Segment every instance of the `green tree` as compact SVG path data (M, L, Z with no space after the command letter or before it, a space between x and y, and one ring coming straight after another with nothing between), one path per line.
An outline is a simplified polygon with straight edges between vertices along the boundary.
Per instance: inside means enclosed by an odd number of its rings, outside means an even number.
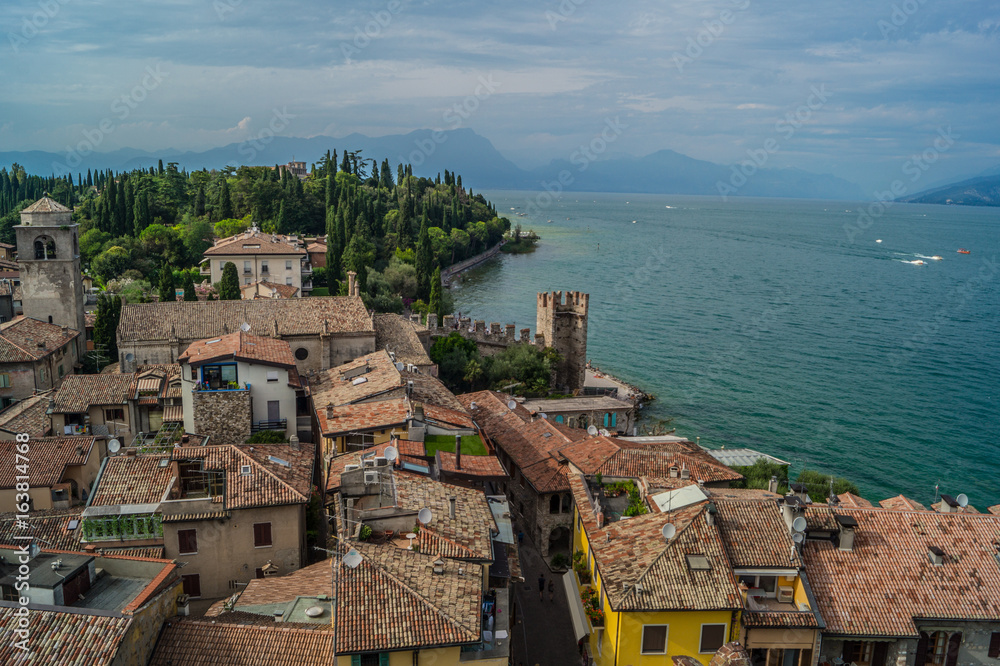
M127 250L121 246L115 245L105 250L95 257L91 264L91 268L96 275L106 282L119 276L131 266L131 259Z
M368 268L375 262L375 247L373 243L359 235L355 235L348 244L343 256L343 262L346 269L355 273L360 292L366 292Z
M172 302L176 300L175 287L173 272L169 265L164 264L161 269L158 288L159 302Z
M429 312L436 314L440 323L443 319L443 314L442 283L440 266L435 269L431 279L429 307Z
M432 273L434 269L434 262L433 251L426 222L422 222L417 243L415 265L418 283L418 293L421 298L428 298L430 294Z
M183 301L195 301L199 300L198 298L191 271L184 271L184 276L182 286L184 292Z
M229 188L228 181L226 178L222 178L219 194L218 209L218 219L223 220L234 218L234 213L233 204Z
M120 319L121 301L118 297L106 294L101 294L98 299L96 316L94 326L93 338L95 349L94 365L99 369L106 362L112 362L118 358L117 339L116 333Z
M236 265L232 262L227 262L224 267L219 289L219 300L240 300L242 296L240 291L239 278Z

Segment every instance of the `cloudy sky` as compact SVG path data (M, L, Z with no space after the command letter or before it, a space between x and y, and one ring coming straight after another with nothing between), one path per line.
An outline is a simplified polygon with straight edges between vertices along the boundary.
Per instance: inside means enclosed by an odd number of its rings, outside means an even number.
M908 159L933 148L938 132L950 128L955 143L933 155L924 180L927 184L1000 166L1000 5L993 0L842 0L825 3L758 0L676 1L539 0L490 3L454 0L399 0L349 3L296 0L131 0L125 3L84 0L5 0L0 7L0 150L60 150L100 131L101 150L121 148L200 150L246 140L274 121L276 109L292 117L280 131L289 136L403 133L418 128L471 127L521 167L534 167L571 154L617 118L624 128L605 154L643 155L665 147L710 162L733 163L768 145L770 167L791 166L835 174L874 189L896 177Z

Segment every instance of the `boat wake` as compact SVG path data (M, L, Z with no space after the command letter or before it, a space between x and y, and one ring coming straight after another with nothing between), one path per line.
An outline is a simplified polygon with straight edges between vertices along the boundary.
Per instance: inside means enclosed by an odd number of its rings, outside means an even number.
M905 260L898 260L902 263L905 263L913 265L921 266L926 265L926 262L918 259L916 260L909 261Z
M913 255L915 256L922 259L927 259L936 261L940 261L944 258L938 255L930 256L918 254Z

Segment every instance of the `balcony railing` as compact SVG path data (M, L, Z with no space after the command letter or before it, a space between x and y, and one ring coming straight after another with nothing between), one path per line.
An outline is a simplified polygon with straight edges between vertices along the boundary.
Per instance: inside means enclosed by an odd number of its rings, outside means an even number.
M277 420L270 420L260 421L251 425L251 432L254 433L264 430L270 430L285 431L287 428L287 419L279 419Z
M211 266L209 265L202 265L199 272L201 276L210 276L211 274Z
M302 263L301 271L303 275L310 275L314 272L310 262Z
M160 514L147 514L145 515L129 515L85 518L82 522L83 535L81 540L87 542L154 539L163 537L162 520Z
M303 282L301 289L304 291L309 291L313 289L313 284L311 280L306 280L308 281Z

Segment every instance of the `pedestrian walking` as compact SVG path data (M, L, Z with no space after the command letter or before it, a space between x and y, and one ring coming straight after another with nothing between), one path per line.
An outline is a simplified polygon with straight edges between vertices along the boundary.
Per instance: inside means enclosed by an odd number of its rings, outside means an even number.
M545 588L545 580L544 573L540 573L538 580L538 584L539 596L540 601L543 601L543 595Z
M554 594L555 586L554 582L551 578L548 583L548 589L550 600L550 602L554 602Z

